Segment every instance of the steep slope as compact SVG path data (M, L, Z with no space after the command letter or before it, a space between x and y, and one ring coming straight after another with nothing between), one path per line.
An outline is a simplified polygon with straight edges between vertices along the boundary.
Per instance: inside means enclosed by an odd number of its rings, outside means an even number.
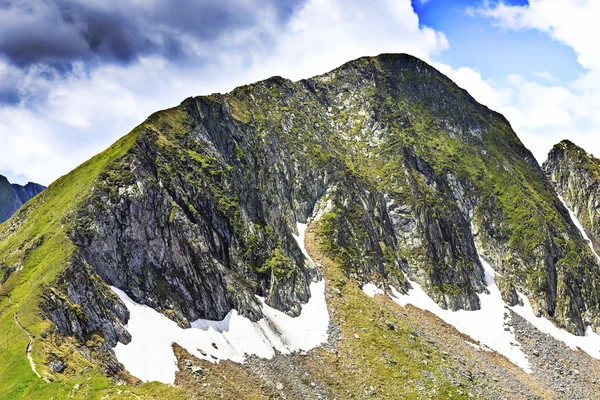
M6 177L0 175L0 224L9 218L25 203L45 189L44 186L30 182L24 186L16 184L11 184Z
M548 156L547 160L543 166L544 170L550 181L562 197L569 208L573 212L582 225L593 244L594 248L600 249L600 227L599 223L600 215L599 211L600 201L600 160L574 144L568 140L564 140L553 147Z
M503 287L505 298L515 305L515 286L535 301L535 308L575 333L583 334L583 320L595 320L599 293L578 291L580 279L597 282L596 263L533 159L502 117L479 105L446 78L420 61L408 57L382 56L376 59L360 59L324 76L296 83L277 78L235 90L230 95L188 99L157 129L143 131L135 151L118 166L102 175L91 199L77 212L77 225L70 234L85 259L109 285L128 288L135 300L165 311L167 304L173 318L185 326L194 318L222 319L232 307L255 319L259 317L253 294L266 296L268 303L295 316L300 303L307 300L307 287L314 274L305 268L288 222L306 221L319 199L330 205L325 216L332 222L331 242L349 273L364 277L374 272L400 285L405 273L424 286L426 292L444 307L452 309L478 309L478 296L484 286L483 273L475 247L500 274L512 277ZM270 270L267 261L277 248L289 259ZM236 287L236 291L225 291L228 283ZM200 263L206 271L192 271ZM129 269L117 268L126 260ZM200 238L192 246L188 238ZM209 274L215 281L203 280Z
M277 77L222 94L186 99L180 106L156 113L118 143L53 184L0 228L0 273L6 277L0 289L0 329L15 340L0 344L0 373L6 397L35 396L53 391L68 394L75 383L93 397L109 393L111 378L134 382L115 358L114 346L131 342L128 308L108 286L115 286L136 303L149 306L187 329L197 319L222 320L233 310L250 321L259 322L266 316L260 297L271 308L296 318L311 296L310 285L324 276L331 288L328 304L333 315L332 334L342 329L332 357L316 352L309 359L327 366L327 379L311 375L331 397L342 396L348 382L365 375L364 385L389 389L396 379L411 379L412 384L397 390L396 396L415 395L424 384L428 393L461 396L453 381L462 382L459 364L466 363L471 371L478 362L461 356L445 357L435 329L414 335L415 321L405 321L394 305L368 299L357 287L372 282L388 290L409 293L415 281L442 309L479 310L481 294L489 290L480 256L497 272L496 283L504 301L515 307L521 295L529 299L534 311L577 335L598 322L600 270L596 259L534 159L502 116L479 104L442 74L418 59L405 55L383 55L355 60L327 74L296 83ZM317 268L309 262L295 239L297 223L318 224L318 248L329 267ZM180 347L175 348L180 371L175 381L186 388L185 372L196 359ZM390 359L407 369L378 379L371 369ZM544 390L510 366L501 369L534 394ZM148 384L130 389L143 396L165 390L175 397L178 389ZM32 373L25 353L31 334L31 356L41 375L58 382L47 386ZM335 365L353 355L362 359L353 370L336 370ZM483 378L470 378L467 387L482 388ZM395 349L383 344L388 334L395 338ZM416 337L435 336L431 341L406 339L409 334ZM373 350L374 343L385 348L390 357ZM369 332L368 342L360 342L360 332ZM390 314L389 324L373 316ZM375 319L381 326L366 326Z

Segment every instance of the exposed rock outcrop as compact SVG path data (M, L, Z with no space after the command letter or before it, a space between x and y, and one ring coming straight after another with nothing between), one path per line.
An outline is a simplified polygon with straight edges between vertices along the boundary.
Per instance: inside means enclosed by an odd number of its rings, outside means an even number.
M130 336L124 326L129 317L129 311L117 296L111 292L102 280L79 256L74 256L69 265L60 276L53 287L48 287L42 297L41 308L54 323L60 332L70 335L82 340L99 331L110 346L114 346L119 342L126 343L130 342Z
M543 166L545 173L559 195L561 195L567 205L573 212L581 223L596 249L600 248L600 160L568 140L564 140L554 146Z
M91 193L68 218L70 236L87 264L107 283L125 290L134 300L160 310L184 327L197 318L221 319L233 308L254 320L262 317L255 295L265 296L269 305L296 316L309 295L308 286L318 273L306 264L292 236L296 222L321 217L328 248L350 274L365 282L373 277L402 288L407 286L406 275L419 282L435 301L449 309L479 309L478 295L486 287L478 253L506 278L500 286L507 303L515 304L517 290L531 298L534 309L572 332L583 335L586 323L597 323L600 296L594 291L582 290L582 282L600 282L598 264L529 151L521 143L503 117L481 105L442 74L416 58L401 54L357 59L325 75L297 82L277 77L226 93L187 99L178 107L155 114L133 132L135 143L124 157L100 173Z

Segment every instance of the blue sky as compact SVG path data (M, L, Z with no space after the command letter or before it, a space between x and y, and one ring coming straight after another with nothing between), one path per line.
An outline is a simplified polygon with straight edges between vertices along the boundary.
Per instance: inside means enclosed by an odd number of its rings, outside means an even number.
M552 145L565 137L600 155L600 46L595 38L599 36L600 1L592 0L474 0L260 0L180 0L174 8L171 0L0 0L0 173L17 183L32 181L47 184L113 143L154 111L176 105L189 96L229 91L237 86L278 75L297 80L326 72L356 57L391 52L412 54L433 65L471 93L478 101L504 114L526 146L531 149L541 164Z
M552 40L544 33L534 30L513 31L496 27L489 19L479 16L468 16L465 11L468 7L477 7L482 1L456 0L430 0L424 3L419 0L413 0L412 5L422 24L443 32L450 43L449 49L432 58L437 61L456 67L468 66L480 72L487 78L502 81L512 74L517 74L533 79L537 79L533 72L547 71L564 83L575 79L585 71L576 61L576 55L572 48ZM525 1L505 1L506 4L525 5L529 2Z

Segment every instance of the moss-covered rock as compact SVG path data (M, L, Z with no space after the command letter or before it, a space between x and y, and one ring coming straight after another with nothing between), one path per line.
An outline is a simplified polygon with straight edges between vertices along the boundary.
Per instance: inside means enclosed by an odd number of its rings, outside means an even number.
M189 98L177 107L155 113L121 141L55 183L0 228L0 277L7 276L0 288L0 329L9 328L8 313L25 303L32 310L21 318L39 335L53 325L77 343L126 342L124 305L112 295L107 285L119 287L137 302L153 307L185 327L196 318L221 319L232 309L256 321L263 316L256 295L264 297L269 305L295 316L309 297L309 285L320 273L306 261L294 238L297 222L317 221L322 249L351 281L361 284L372 281L405 289L416 280L439 305L452 309L479 309L478 293L486 289L480 255L504 277L498 282L506 302L515 304L517 291L527 294L537 311L573 332L582 335L587 323L597 323L600 300L600 267L532 155L522 144L504 117L481 105L437 70L411 56L390 54L354 60L329 73L296 83L279 77L234 89L231 93ZM42 341L54 355L65 345ZM45 240L29 252L24 251L43 234ZM110 367L110 349L99 357ZM80 358L68 365L85 366Z

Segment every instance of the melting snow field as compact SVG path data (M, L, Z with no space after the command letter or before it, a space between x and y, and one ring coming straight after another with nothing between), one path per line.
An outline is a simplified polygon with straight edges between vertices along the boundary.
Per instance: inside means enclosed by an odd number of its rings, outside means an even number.
M495 271L485 261L481 260L484 267L487 287L490 294L483 293L479 295L481 309L473 311L460 310L456 311L444 310L428 296L416 282L409 281L413 288L405 296L393 288L391 289L393 296L390 296L395 302L403 306L410 304L416 307L432 312L447 323L452 325L459 331L467 335L493 350L505 356L511 361L530 374L531 370L526 356L522 351L514 335L512 328L506 325L510 317L494 280Z
M174 322L162 314L149 307L136 303L122 291L114 287L112 289L126 305L130 313L130 318L126 326L133 339L126 345L120 343L114 348L117 358L131 374L144 381L158 381L170 384L174 383L177 370L176 359L171 346L175 342L198 358L214 362L225 359L243 363L246 354L267 358L273 357L276 349L285 354L296 351L306 351L326 342L329 319L324 293L325 284L323 280L310 284L311 298L302 308L300 316L293 318L269 306L259 297L265 317L255 323L233 310L221 321L200 320L194 321L190 329L182 329ZM312 262L304 246L305 224L298 224L299 236L295 237L304 254Z
M524 305L512 307L513 311L521 316L532 324L540 331L550 335L573 349L578 347L596 359L600 359L600 336L594 332L588 327L585 336L577 336L557 327L549 320L543 317L536 317L527 297L520 293L519 296L523 301Z
M513 329L506 324L509 320L508 307L502 299L499 290L494 282L494 278L497 274L488 263L480 259L484 268L486 283L489 294L479 294L481 309L473 311L460 310L456 311L444 310L427 295L418 284L409 280L413 288L405 296L392 287L390 297L397 303L403 306L410 304L414 306L431 312L463 333L478 341L485 346L505 356L515 364L530 373L531 369L526 356L521 350L515 337ZM575 350L579 348L595 358L600 360L600 336L588 326L585 336L577 336L557 327L549 319L535 316L530 303L525 295L518 293L524 305L509 308L524 318L540 331L549 335ZM596 257L600 260L582 226L574 214L568 207L560 195L559 197L569 212L573 222L589 245ZM373 297L384 292L371 283L363 285L363 290L368 296Z
M596 334L590 327L587 328L585 336L577 336L555 326L552 322L545 318L541 317L536 317L528 300L523 294L519 293L520 298L523 300L524 306L516 306L511 309L524 318L542 332L550 335L574 349L579 348L595 358L600 359L600 335ZM591 241L584 230L580 222L561 196L558 196L560 200L568 211L573 222L587 242L595 256L600 260L600 258L594 249Z

